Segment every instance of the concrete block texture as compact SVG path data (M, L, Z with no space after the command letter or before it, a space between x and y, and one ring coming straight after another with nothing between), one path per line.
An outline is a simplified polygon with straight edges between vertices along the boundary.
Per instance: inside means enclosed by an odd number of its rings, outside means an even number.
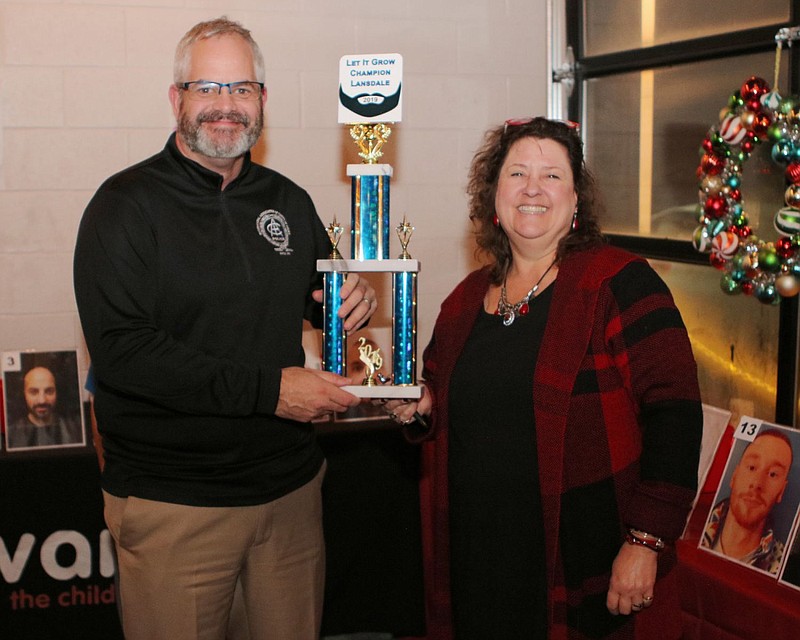
M394 125L384 161L392 165L392 224L406 216L417 227L409 248L421 262L418 341L424 347L441 301L457 281L476 265L464 195L468 165L487 128L511 117L546 113L547 0L400 0L391 4L355 0L0 0L0 267L0 350L27 348L83 348L71 286L71 254L80 214L96 188L111 174L158 151L175 125L166 90L173 79L173 53L178 40L196 21L226 15L250 28L264 53L268 94L265 133L254 150L255 159L288 175L310 191L325 224L335 216L349 226L349 184L344 165L361 161L345 126L337 124L338 61L344 54L401 53L404 59L404 120Z

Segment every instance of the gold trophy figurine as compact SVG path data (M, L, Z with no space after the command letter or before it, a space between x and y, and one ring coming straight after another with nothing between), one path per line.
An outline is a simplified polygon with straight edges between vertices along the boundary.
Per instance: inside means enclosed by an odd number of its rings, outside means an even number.
M411 256L408 252L407 248L412 234L415 229L409 222L407 222L404 215L403 222L396 227L396 231L402 247L402 252L399 257L399 259L411 259Z
M338 243L344 231L344 227L338 223L335 216L332 222L326 230L332 246L332 250L329 257L332 260L341 260L342 257L337 248Z
M391 134L391 127L386 123L369 124L365 123L360 123L351 125L350 134L360 150L359 155L365 164L376 164L378 159L383 155L382 148Z
M368 344L365 337L359 337L359 360L365 365L365 377L361 385L372 387L377 385L375 379L376 373L381 367L383 363L382 357L380 353L380 348L374 350L371 344Z

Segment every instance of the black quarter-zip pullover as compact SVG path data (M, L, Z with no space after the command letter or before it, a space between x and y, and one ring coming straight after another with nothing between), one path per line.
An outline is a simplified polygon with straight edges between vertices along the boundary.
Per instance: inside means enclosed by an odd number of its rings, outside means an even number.
M97 380L95 409L105 449L104 489L112 494L201 506L231 506L261 504L286 494L312 479L323 463L311 426L275 417L282 368L305 364L301 340L304 317L319 326L321 310L309 295L322 285L315 261L328 255L330 243L309 195L286 177L252 162L248 153L239 176L222 191L222 177L181 155L173 133L162 152L107 179L90 202L81 221L74 258L75 291L83 330Z

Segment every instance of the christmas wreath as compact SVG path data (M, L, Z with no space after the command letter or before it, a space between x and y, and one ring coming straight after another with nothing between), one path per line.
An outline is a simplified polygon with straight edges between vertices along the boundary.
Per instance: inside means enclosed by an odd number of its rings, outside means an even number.
M751 295L764 304L778 304L782 297L796 296L800 289L800 97L782 98L764 79L754 76L746 80L721 111L719 122L711 127L702 143L701 158L697 173L699 181L699 225L694 231L692 241L696 251L710 254L710 263L722 271L721 288L726 293ZM786 189L784 195L785 206L774 214L774 227L780 236L773 242L758 238L750 228L742 197L742 168L757 145L770 143L772 161L785 168Z

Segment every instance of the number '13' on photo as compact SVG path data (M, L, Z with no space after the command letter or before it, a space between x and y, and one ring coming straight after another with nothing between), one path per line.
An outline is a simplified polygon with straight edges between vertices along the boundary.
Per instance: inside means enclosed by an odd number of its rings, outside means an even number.
M735 438L752 442L758 433L762 425L762 421L748 416L742 416L735 433Z

